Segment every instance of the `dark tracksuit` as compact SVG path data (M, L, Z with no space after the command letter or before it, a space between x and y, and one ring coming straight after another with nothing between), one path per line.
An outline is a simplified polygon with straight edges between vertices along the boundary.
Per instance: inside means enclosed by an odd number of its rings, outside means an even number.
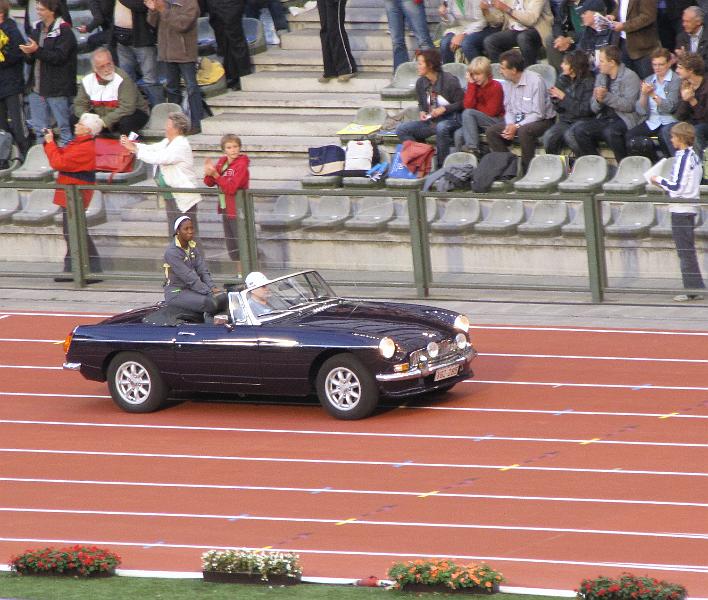
M212 296L212 290L215 286L201 251L195 242L191 241L187 249L182 248L176 236L168 246L164 255L165 280L164 289L165 300L168 304L196 312L204 312L211 308Z

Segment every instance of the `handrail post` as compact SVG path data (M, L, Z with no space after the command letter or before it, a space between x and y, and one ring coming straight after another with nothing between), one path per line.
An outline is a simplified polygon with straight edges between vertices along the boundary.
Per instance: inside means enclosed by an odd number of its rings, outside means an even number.
M88 262L87 228L83 203L83 197L75 185L64 186L66 202L66 214L69 239L69 251L71 259L71 269L74 287L79 288L85 287L87 274L89 269Z
M414 276L418 298L428 297L430 284L432 278L429 241L424 197L416 190L410 190L407 199L410 224L410 234Z
M601 214L601 201L595 194L589 194L583 201L583 206L585 221L585 232L588 263L588 272L591 295L593 302L600 303L604 301L604 289L607 284L605 255Z
M255 214L253 206L253 198L250 190L239 190L236 194L237 220L237 229L239 254L244 278L247 273L258 269L258 259L256 239L256 235Z

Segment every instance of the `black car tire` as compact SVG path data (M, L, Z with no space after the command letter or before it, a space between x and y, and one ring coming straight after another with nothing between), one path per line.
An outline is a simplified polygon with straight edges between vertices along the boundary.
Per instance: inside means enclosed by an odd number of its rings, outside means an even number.
M370 415L376 408L379 398L379 391L374 378L366 367L354 356L350 354L338 354L325 361L319 370L316 381L316 387L319 400L323 407L333 416L339 419L350 420L362 419Z
M146 413L158 410L167 398L168 390L160 373L152 361L144 355L134 352L123 352L114 357L109 366L107 376L109 389L114 402L124 411L134 413Z

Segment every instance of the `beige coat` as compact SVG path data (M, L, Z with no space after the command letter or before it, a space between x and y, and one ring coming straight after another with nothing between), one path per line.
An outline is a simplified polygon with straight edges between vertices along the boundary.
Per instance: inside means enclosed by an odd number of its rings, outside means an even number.
M195 63L198 58L197 31L197 20L200 14L198 0L167 0L165 9L162 13L155 11L148 11L147 22L158 29L158 59L165 62L184 63Z
M523 4L524 8L520 10L514 10L509 14L505 15L504 19L503 30L510 29L512 23L516 22L526 27L532 27L536 29L545 45L552 32L553 16L550 6L549 0L524 0ZM506 4L513 8L514 0L503 0Z

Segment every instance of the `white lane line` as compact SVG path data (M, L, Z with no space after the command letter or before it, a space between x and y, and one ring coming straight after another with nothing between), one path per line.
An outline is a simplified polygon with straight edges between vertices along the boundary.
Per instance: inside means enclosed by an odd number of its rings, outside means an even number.
M89 480L55 479L0 477L0 482L17 483L105 486L138 487L175 489L200 489L230 491L265 491L295 493L394 496L419 497L426 491L367 490L363 489L315 488L275 486L261 486L151 482ZM555 502L601 504L638 505L708 508L708 503L645 500L535 496L521 496L497 494L480 494L439 492L429 497L433 499L442 497L450 498L506 500L538 502Z
M312 464L318 465L327 464L362 466L381 466L401 468L414 467L430 468L481 469L512 471L531 471L564 472L607 474L703 477L708 477L708 472L659 471L623 469L619 467L612 469L575 468L571 467L547 467L533 466L465 464L461 463L423 463L404 461L372 461L316 458L312 459L285 457L258 457L151 453L92 451L18 448L0 448L1 453L37 454L89 456L102 456L136 458L148 458L190 460L202 460L273 463Z
M46 397L69 398L97 398L110 399L111 395L99 395L77 394L44 393L13 392L0 392L0 396L8 396L31 397Z
M0 368L9 369L26 369L35 370L33 369L42 370L62 370L63 368L59 366L45 366L23 365L0 365Z
M436 406L419 406L397 405L398 408L414 410L430 410L493 413L528 414L539 414L559 416L596 416L629 417L657 418L661 417L675 419L673 418L694 419L708 419L708 415L681 414L672 412L662 413L613 412L597 411L580 411L570 408L554 410L528 409L515 409L493 408Z
M693 332L689 331L642 330L602 329L597 328L546 327L540 326L536 327L528 326L500 326L470 325L469 329L484 330L532 331L576 332L583 333L598 333L621 334L646 335L683 336L693 336L704 337L708 336L708 332L697 331Z
M589 438L549 438L500 436L488 433L483 435L420 434L385 432L360 432L323 430L229 427L139 424L49 421L0 419L0 424L11 425L32 425L74 427L162 430L195 431L238 433L278 434L347 437L388 438L401 439L458 440L480 442L486 441L577 444L587 443ZM592 444L644 446L655 447L708 448L708 443L606 440L593 438Z
M465 383L512 385L542 386L559 388L563 387L598 388L624 389L639 390L639 389L654 390L695 391L708 391L708 387L692 386L668 386L649 384L612 384L590 383L552 382L519 381L503 380L493 380L469 379L463 382Z
M2 314L1 316L0 314L0 319L3 319L8 317L10 315L6 314Z
M58 344L63 342L64 340L37 339L25 338L0 338L0 342L7 342L30 343L39 343Z
M136 517L153 517L173 519L194 519L240 521L329 524L337 525L345 522L349 526L406 527L423 528L537 532L634 537L707 540L708 533L669 532L636 531L622 530L567 528L534 526L463 523L404 522L338 518L290 517L241 514L223 514L135 511L77 509L10 507L0 507L0 513L14 513L78 515Z
M524 563L575 566L612 567L617 568L685 572L708 573L708 565L692 565L649 563L615 562L599 562L495 556L473 555L440 554L436 552L419 553L409 552L384 552L328 549L276 548L280 552L290 552L300 554L346 556L421 558L429 558L433 556L440 558L475 561ZM153 541L130 541L78 539L32 538L0 537L0 542L19 543L78 544L145 548L207 550L211 549L224 550L235 549L262 550L262 547L241 547L235 546L161 543L157 544Z
M94 314L72 313L62 313L40 312L30 312L8 311L0 311L0 314L6 316L36 316L59 317L91 318L107 318L113 315L105 314Z
M538 354L510 353L479 353L478 356L483 357L522 358L553 359L582 360L622 361L651 362L682 363L689 363L704 364L708 363L708 359L690 359L668 358L635 357L613 356L572 355Z

